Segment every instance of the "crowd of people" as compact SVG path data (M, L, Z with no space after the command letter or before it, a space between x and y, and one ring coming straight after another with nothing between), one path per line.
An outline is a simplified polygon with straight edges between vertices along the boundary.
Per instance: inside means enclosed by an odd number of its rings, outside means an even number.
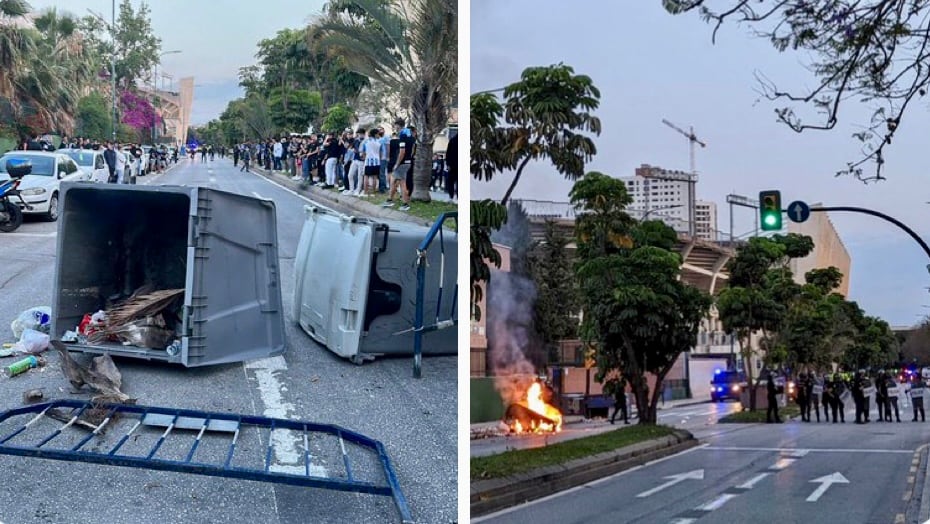
M388 135L384 128L359 129L340 133L298 135L238 144L232 151L234 165L247 172L254 163L266 170L289 173L293 180L328 189L340 190L343 194L366 198L376 193L387 194L389 199L382 206L391 207L400 202L400 211L408 210L413 186L413 173L417 149L416 143L417 131L415 127L406 125L404 119L397 119L394 124L394 132ZM457 198L457 137L452 137L445 155L435 153L432 160L431 189L443 189L453 200Z
M801 410L801 422L811 422L812 413L820 423L820 411L822 407L825 422L834 422L845 423L845 411L847 404L851 401L855 410L855 424L865 424L870 422L871 403L873 398L878 412L877 422L901 421L899 406L899 397L909 397L913 413L912 422L925 422L924 399L927 385L920 373L905 371L900 377L880 369L873 377L861 370L854 374L846 373L821 374L803 373L798 374L796 401ZM781 423L778 411L778 389L770 373L767 383L767 423Z

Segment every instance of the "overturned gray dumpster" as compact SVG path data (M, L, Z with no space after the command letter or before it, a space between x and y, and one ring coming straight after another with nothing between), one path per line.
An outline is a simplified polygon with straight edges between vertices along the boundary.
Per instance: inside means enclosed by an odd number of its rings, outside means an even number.
M417 224L347 216L322 208L308 206L296 256L295 310L300 327L314 339L338 355L358 364L382 355L414 355L418 264L425 264L422 311L425 319L423 331L430 332L422 340L422 354L432 355L457 353L457 336L454 327L457 266L457 234L446 230L428 251L418 249L431 229Z
M273 202L212 189L196 187L62 184L51 328L51 338L62 340L70 351L114 355L179 363L189 367L234 362L282 354L286 348L277 249L275 208Z

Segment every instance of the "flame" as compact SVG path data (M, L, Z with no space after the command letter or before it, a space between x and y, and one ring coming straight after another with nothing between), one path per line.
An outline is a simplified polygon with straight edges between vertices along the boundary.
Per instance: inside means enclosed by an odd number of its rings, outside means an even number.
M527 391L527 396L526 401L521 403L531 411L535 412L554 422L554 424L546 422L533 420L529 428L524 428L519 420L515 421L512 427L514 432L518 434L528 432L560 432L562 428L562 414L557 408L543 401L542 396L542 388L539 382L534 382Z

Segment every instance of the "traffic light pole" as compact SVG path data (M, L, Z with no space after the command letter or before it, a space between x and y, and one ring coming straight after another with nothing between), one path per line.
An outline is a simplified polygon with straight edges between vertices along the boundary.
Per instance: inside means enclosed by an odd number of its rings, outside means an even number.
M810 212L852 212L866 214L880 218L893 224L904 231L921 246L928 258L930 258L930 247L919 235L906 225L898 220L890 216L880 212L865 208L845 206L829 206L825 207L814 207L810 208ZM930 264L927 269L930 270ZM786 209L784 212L788 212Z

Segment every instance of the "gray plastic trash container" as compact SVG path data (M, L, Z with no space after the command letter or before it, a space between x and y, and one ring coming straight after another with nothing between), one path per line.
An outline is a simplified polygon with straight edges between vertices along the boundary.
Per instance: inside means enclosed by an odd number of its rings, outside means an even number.
M75 330L85 314L104 309L109 298L128 295L147 283L158 289L184 289L181 325L181 350L174 355L161 348L155 349L111 343L99 345L66 343L71 351L102 353L178 363L190 367L233 362L281 354L286 350L274 206L273 202L212 189L177 186L155 186L62 184L52 317L52 337L59 340L67 330Z
M430 228L406 222L380 221L343 215L321 208L307 206L307 215L298 246L295 267L295 309L300 327L314 339L335 353L358 363L382 355L411 355L414 349L412 328L415 318L417 248ZM425 326L435 322L438 303L440 320L448 319L453 310L457 272L457 234L446 230L443 235L445 250L445 269L441 269L441 252L438 237L428 252L424 309ZM423 354L455 354L457 350L457 334L455 328L427 332L423 339ZM439 294L440 278L443 286L441 304Z

